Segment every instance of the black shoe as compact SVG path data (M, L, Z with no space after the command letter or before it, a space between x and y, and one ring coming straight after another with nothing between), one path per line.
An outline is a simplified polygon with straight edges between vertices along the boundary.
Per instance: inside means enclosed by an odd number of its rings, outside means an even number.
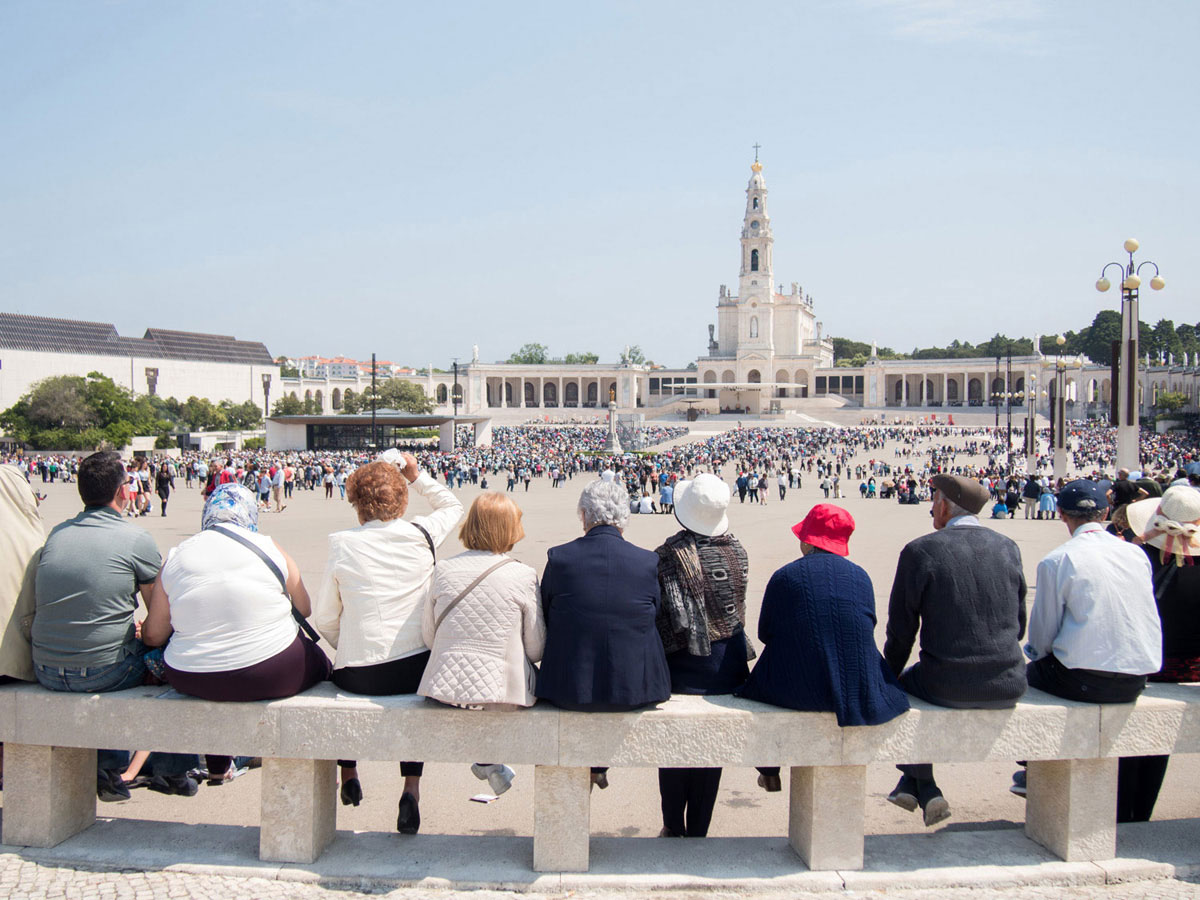
M150 777L147 787L152 791L168 795L195 796L198 792L198 785L195 780L186 775L163 776L159 775Z
M420 825L420 816L418 802L412 794L405 792L399 802L397 829L400 833L413 835L418 833Z
M603 790L607 789L609 784L606 772L592 772L590 778L591 786L597 787Z
M886 799L890 802L909 812L915 811L919 805L917 794L918 788L916 780L911 776L903 774L896 786Z
M121 777L120 771L115 769L98 769L97 774L97 798L103 802L118 802L131 799L130 790Z
M923 813L923 820L926 827L930 827L950 817L951 813L950 807L940 790L934 782L926 782L921 784L918 793L918 801Z
M348 805L359 806L363 796L359 779L355 778L351 778L342 783L340 791L340 798L342 805Z
M757 784L767 792L780 792L782 788L781 783L781 778L779 774L770 774L760 773L757 780Z

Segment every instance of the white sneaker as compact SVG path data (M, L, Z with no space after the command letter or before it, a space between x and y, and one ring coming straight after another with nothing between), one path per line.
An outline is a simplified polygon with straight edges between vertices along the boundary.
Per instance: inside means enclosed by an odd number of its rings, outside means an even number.
M471 765L471 771L478 779L487 781L495 794L499 796L509 789L515 774L514 770L506 765L500 764L483 765L476 763Z

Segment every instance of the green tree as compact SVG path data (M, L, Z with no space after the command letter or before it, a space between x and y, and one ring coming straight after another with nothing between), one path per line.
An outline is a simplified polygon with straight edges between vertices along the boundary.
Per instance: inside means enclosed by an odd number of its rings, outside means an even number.
M432 412L434 404L417 383L395 378L391 378L378 383L377 409L390 409L419 414ZM362 411L367 413L371 408L369 388L363 395Z
M1163 392L1159 394L1155 407L1165 413L1173 413L1185 407L1188 403L1188 396L1181 392Z
M1095 362L1102 365L1110 365L1112 360L1111 343L1121 339L1121 314L1114 310L1106 309L1098 312L1090 326L1081 333L1079 343L1079 351Z
M271 412L272 416L278 416L299 415L304 413L305 409L303 401L290 394L286 394L273 404Z
M191 431L207 431L224 429L227 425L227 417L223 410L206 398L199 398L193 395L184 403L182 411L182 418Z
M635 344L625 348L620 355L619 360L620 364L626 364L639 365L648 363L645 355L640 346Z
M600 357L596 354L591 352L581 352L579 353L569 353L563 358L563 362L567 364L585 364L589 365L598 363Z
M1169 354L1178 360L1184 351L1183 343L1172 320L1166 319L1161 319L1152 329L1151 345L1145 349L1150 352L1152 357L1165 361Z
M527 343L509 357L508 363L517 364L545 364L548 359L548 347L540 343Z
M235 430L245 430L257 428L262 422L262 413L255 402L248 400L238 405L230 400L222 400L218 406L219 410L224 414L227 428Z
M24 401L24 414L33 429L62 429L68 431L81 431L91 425L102 424L103 420L88 400L86 379L78 376L53 376L35 384Z

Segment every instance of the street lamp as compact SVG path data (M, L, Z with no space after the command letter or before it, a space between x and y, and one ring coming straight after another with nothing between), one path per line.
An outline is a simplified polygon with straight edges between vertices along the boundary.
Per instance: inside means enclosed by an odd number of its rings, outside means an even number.
M1139 469L1139 422L1137 405L1139 316L1138 299L1141 281L1140 268L1149 265L1155 270L1150 282L1151 289L1160 290L1166 285L1155 262L1146 261L1135 265L1133 254L1139 249L1139 241L1131 238L1125 241L1123 246L1129 257L1128 263L1112 262L1105 265L1095 286L1099 292L1106 292L1111 285L1105 274L1109 267L1117 266L1122 273L1121 342L1114 342L1113 362L1115 370L1114 387L1110 417L1117 430L1117 468Z
M272 378L272 373L262 373L261 377L264 397L264 417L269 417L270 413L269 408L269 395Z
M452 392L452 404L454 420L452 439L452 449L456 449L457 431L457 422L458 408L460 401L460 394L458 380L458 376L459 368L458 359L454 357L453 368L454 380Z
M1053 475L1056 480L1066 476L1065 417L1065 371L1066 365L1062 359L1062 351L1066 341L1065 337L1061 334L1056 337L1055 388L1051 413L1053 457Z
M1035 473L1037 454L1036 419L1037 391L1037 373L1030 373L1026 381L1025 389L1026 419L1024 440L1026 460L1026 473L1030 475Z

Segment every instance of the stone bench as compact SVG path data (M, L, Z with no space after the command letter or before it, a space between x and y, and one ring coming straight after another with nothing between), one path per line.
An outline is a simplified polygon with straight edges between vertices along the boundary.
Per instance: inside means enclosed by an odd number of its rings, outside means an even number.
M180 696L160 686L96 695L53 693L32 684L0 688L0 739L5 743L5 788L2 841L10 845L50 847L88 827L96 819L95 746L262 756L260 858L277 862L313 863L332 839L336 824L336 758L382 761L408 759L455 763L487 758L535 766L534 870L550 872L587 871L589 860L590 767L729 766L781 765L790 769L789 832L791 845L811 870L863 868L866 765L873 763L960 763L1028 759L1026 834L1066 861L1111 859L1116 853L1115 797L1118 756L1200 752L1200 685L1151 685L1135 705L1091 705L1064 701L1033 690L1012 710L951 710L914 701L912 711L880 727L839 728L832 714L794 712L731 697L676 696L657 708L628 713L576 713L542 705L520 712L459 711L411 696L369 698L343 695L327 683L297 697L271 702L218 704Z

